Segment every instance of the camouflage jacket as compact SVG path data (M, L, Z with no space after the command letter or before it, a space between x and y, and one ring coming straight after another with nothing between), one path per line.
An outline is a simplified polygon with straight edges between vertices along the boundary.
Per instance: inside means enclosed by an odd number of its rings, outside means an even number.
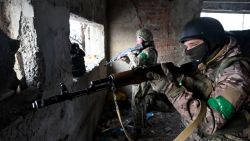
M192 84L187 84L186 86L176 87L176 85L169 85L165 92L168 98L176 109L181 115L183 119L185 125L187 125L192 121L193 121L199 112L201 95L202 94L207 95L202 97L208 104L209 99L215 99L221 97L219 96L225 97L226 101L230 102L234 109L232 114L236 114L243 109L246 109L249 103L249 99L250 89L249 90L250 83L249 70L243 65L241 61L235 61L229 64L218 73L219 68L222 61L233 56L241 54L240 50L239 50L235 39L231 38L229 43L227 44L211 58L207 60L206 65L200 63L199 67L198 72L208 79L211 83L211 91L207 94L203 93L207 93L208 88L206 87L201 88L201 91L198 96L195 92L188 89L189 85L194 85ZM199 135L208 136L215 135L216 131L220 129L225 125L226 125L233 115L226 117L222 112L215 108L208 105L207 103L207 110L205 118L199 127L198 131ZM234 136L243 140L247 140L247 135L242 132L229 134L229 135L226 134L220 135L226 138ZM188 80L185 78L193 79L197 79L190 76L185 76L183 75L181 79L184 80ZM235 140L235 137L230 139ZM196 83L196 80L192 81ZM203 81L202 79L199 81Z
M140 66L148 66L153 65L157 63L157 59L158 55L156 49L152 46L150 47L148 47L144 49L137 54L132 53L128 55L130 68L134 68Z

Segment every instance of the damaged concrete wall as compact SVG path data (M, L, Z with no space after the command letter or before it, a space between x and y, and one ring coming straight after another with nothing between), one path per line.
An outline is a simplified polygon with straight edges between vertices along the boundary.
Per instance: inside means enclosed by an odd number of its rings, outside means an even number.
M16 75L13 69L14 64L15 60L15 56L14 56L19 47L19 42L8 37L4 32L0 30L0 51L1 55L0 60L0 73L1 77L0 82L0 102L3 98L4 99L9 96L8 92L7 92L10 87L13 87L11 86L10 86L12 82L10 81L15 81L17 80Z
M155 45L158 52L158 62L167 62L172 61L176 63L183 59L183 55L182 57L183 48L180 48L178 44L178 40L182 26L184 25L186 21L190 20L191 18L199 16L201 10L202 0L180 1L182 0L142 0L138 1L134 0L109 0L107 6L108 6L107 10L109 30L110 57L114 56L119 52L135 45L135 33L139 28L144 27L149 28L152 32L154 36ZM118 72L130 69L127 64L121 61L117 61L111 68L111 72ZM129 87L125 90L130 91Z
M7 33L11 38L16 39L21 41L20 43L20 47L16 55L17 58L19 63L16 66L17 75L19 79L24 79L26 82L28 86L36 86L39 82L41 80L39 77L40 72L39 49L36 44L36 32L33 25L33 16L34 18L33 8L29 1L25 0L14 0L10 1L7 1L4 3L2 8L3 12L1 17L5 17L1 25L1 29ZM22 67L24 66L31 66L29 67Z
M24 77L28 87L39 86L43 91L42 97L46 98L60 93L59 84L61 82L65 83L69 91L75 91L87 87L90 80L102 78L106 76L106 70L103 60L99 67L98 67L79 79L79 82L74 83L72 79L71 68L71 63L69 51L70 42L69 41L69 16L71 12L90 20L106 26L105 12L106 8L106 0L95 0L91 1L85 0L77 0L73 1L67 0L7 0L1 3L1 17L0 28L11 38L20 40L19 58L22 67L19 67L20 77ZM19 115L18 118L7 127L1 130L0 135L0 140L7 141L13 140L28 141L49 141L64 140L71 141L84 140L88 141L93 140L94 133L97 122L101 113L106 93L107 92L103 91L95 94L81 97L71 101L67 101L34 111L26 115ZM8 109L8 107L1 106L1 108ZM11 63L8 68L14 67Z

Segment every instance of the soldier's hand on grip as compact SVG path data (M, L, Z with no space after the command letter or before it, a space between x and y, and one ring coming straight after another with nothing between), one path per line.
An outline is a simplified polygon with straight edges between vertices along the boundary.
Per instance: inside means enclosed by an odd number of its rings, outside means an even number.
M173 63L169 63L170 62L166 63L162 63L161 66L161 67L164 73L164 75L161 75L157 73L153 72L149 72L146 74L147 78L151 79L150 83L151 83L152 88L156 91L160 93L165 93L163 92L167 89L168 85L172 82L174 77L173 76L169 69L172 66L174 66Z

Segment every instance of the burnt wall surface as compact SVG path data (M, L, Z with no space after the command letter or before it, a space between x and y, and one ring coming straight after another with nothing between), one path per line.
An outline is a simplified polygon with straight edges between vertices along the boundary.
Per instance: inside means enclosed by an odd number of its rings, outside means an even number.
M72 1L68 0L8 0L4 1L0 1L1 10L1 17L0 28L10 37L20 41L20 47L18 51L21 59L22 66L24 67L23 72L20 72L21 77L24 77L28 87L39 87L43 90L41 98L46 98L60 93L59 83L64 82L69 91L75 91L87 87L90 80L102 78L106 76L106 69L104 66L104 61L101 62L100 66L80 78L78 82L73 82L71 71L71 63L69 49L70 42L69 39L69 16L71 12L96 23L102 24L106 27L106 0L76 0ZM93 140L96 126L101 113L105 98L107 92L103 91L95 94L80 97L71 101L67 101L46 107L26 114L20 114L13 109L14 113L9 113L16 118L7 126L0 131L0 141L55 141L60 140L75 141L82 140L89 141ZM11 70L14 66L14 53L17 49L17 46L7 57L11 58L12 62L6 67ZM8 100L4 99L0 103L7 102L5 108L2 103L0 109L11 110L8 106L13 106L7 101L12 99L11 96ZM5 55L1 50L0 55ZM4 75L1 71L0 76ZM5 113L1 112L1 116ZM10 40L5 43L8 44Z
M182 27L186 22L194 17L198 17L201 10L202 0L193 0L189 1L175 0L139 0L141 1L133 0L109 0L107 6L107 10L109 30L109 39L110 57L114 56L119 52L127 48L135 46L135 34L138 29L142 27L145 27L151 30L154 36L155 45L158 52L158 62L167 62L171 61L176 63L181 61L183 57L182 53L184 49L179 47L178 41ZM114 72L118 72L129 69L128 65L121 61L117 61L110 70Z
M181 30L184 24L189 20L194 17L198 17L201 10L202 0L193 0L188 2L179 0L157 0L153 1L149 0L143 0L139 1L133 0L109 0L108 3L108 19L110 38L109 37L110 49L110 56L112 57L117 53L129 47L133 47L135 44L135 33L139 28L144 27L148 28L153 32L155 44L159 54L158 57L158 62L162 62L171 61L178 62L181 58L180 54L182 50L178 44L178 39L180 35ZM118 67L114 66L115 70L122 70L122 67ZM120 65L118 61L117 64Z

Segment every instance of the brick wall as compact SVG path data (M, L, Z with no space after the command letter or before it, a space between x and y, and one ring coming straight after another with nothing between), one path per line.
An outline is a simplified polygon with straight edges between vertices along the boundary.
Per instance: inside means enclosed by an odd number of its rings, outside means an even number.
M138 20L139 18L139 23L138 27L145 27L149 28L152 32L154 36L155 46L156 44L156 49L158 50L159 54L158 62L163 62L166 55L167 54L171 54L173 53L169 53L170 48L175 45L175 41L174 43L173 38L169 35L170 29L170 24L169 26L170 21L170 17L169 17L171 10L170 11L171 2L167 0L163 1L164 0L153 0L155 1L147 0L141 1L131 0L132 3L136 10L137 16Z
M135 45L135 34L138 29L143 26L150 29L154 35L155 44L158 52L158 62L174 62L176 63L183 59L182 53L184 48L180 48L178 42L179 35L182 27L187 21L193 17L199 16L202 0L192 0L188 1L178 0L116 0L107 0L107 17L108 33L107 42L108 46L107 51L108 55L107 58L115 56L118 52ZM130 69L126 63L118 61L109 69L109 73L119 72ZM130 93L130 86L123 88L126 92Z
M179 48L178 40L180 33L181 29L188 19L199 16L202 1L200 0L183 1L179 0L139 0L108 0L108 17L110 17L108 22L110 26L110 30L109 30L111 34L109 42L110 44L110 53L112 57L118 50L126 49L134 40L134 34L137 29L141 27L147 27L153 32L155 44L159 54L158 58L158 62L168 62L166 61L179 62L183 58L182 56L183 48ZM114 67L115 69L120 70L119 67ZM132 38L127 36L133 36ZM126 39L126 41L123 40ZM119 42L119 44L116 43Z

